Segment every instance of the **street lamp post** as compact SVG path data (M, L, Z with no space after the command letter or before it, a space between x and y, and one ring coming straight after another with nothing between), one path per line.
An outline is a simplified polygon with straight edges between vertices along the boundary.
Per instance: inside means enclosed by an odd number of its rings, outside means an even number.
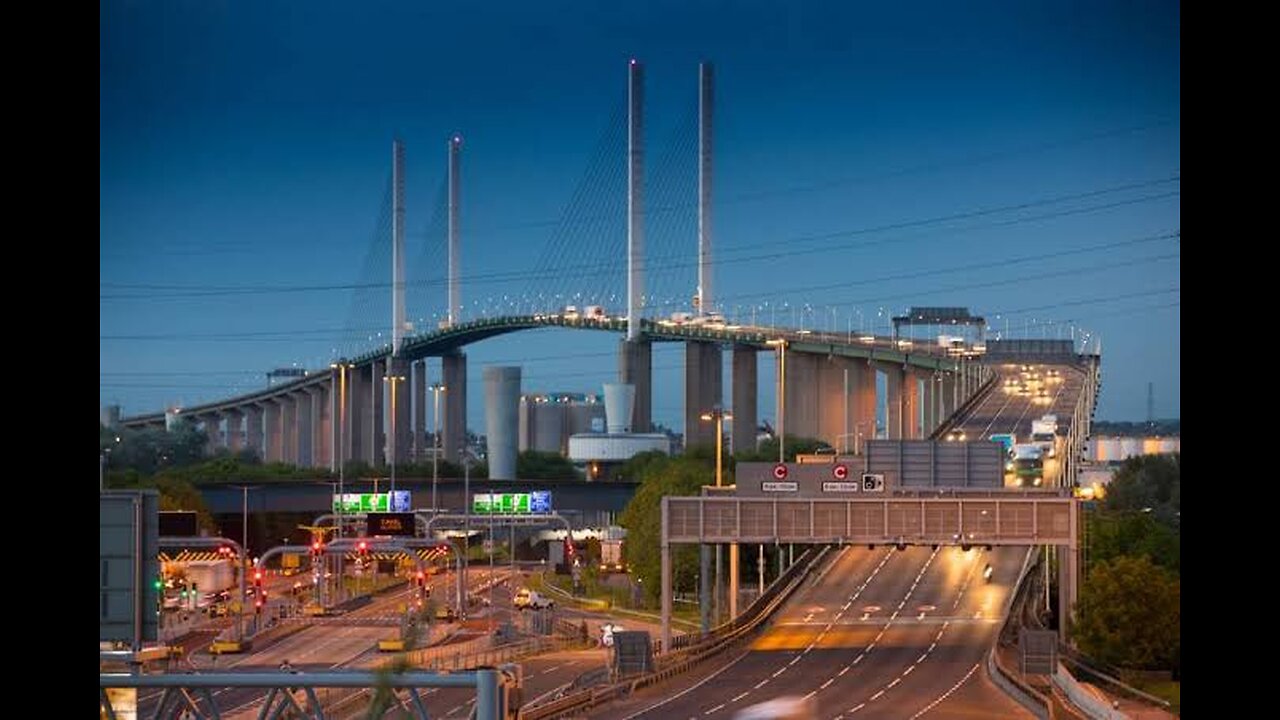
M446 390L446 386L440 383L434 383L429 387L433 394L433 412L432 421L433 425L432 482L432 518L438 513L438 503L437 498L438 478L439 435L438 426L440 393Z
M779 454L779 463L785 463L785 453L784 449L785 439L785 364L787 341L781 338L766 341L766 344L775 347L778 352L779 360L778 389L776 395L778 426Z
M470 483L469 469L470 465L470 458L465 438L461 450L461 455L464 467L464 496L463 500L464 510L464 536L461 578L464 591L467 587L467 572L469 565L469 546L471 506L469 489ZM466 615L466 597L459 599L459 616L465 619Z
M402 382L407 378L400 375L388 375L383 378L384 382L388 382L390 387L390 406L391 432L387 443L390 468L390 487L393 498L396 488L396 463L398 446L396 401L397 397L397 383Z
M346 415L346 371L353 366L343 360L330 365L339 371L339 386L338 390L339 402L339 430L338 447L335 453L339 471L337 512L337 537L343 537L343 511L345 487Z
M716 430L716 456L715 483L717 488L722 487L722 459L723 437L723 423L725 419L732 420L732 412L724 411L718 404L711 411L702 413L699 418L704 421L714 421ZM730 547L729 608L729 616L731 620L737 615L737 599L738 559L739 547L737 543L732 543ZM720 567L720 553L717 546L716 559L716 586L719 587Z
M241 606L239 634L243 636L244 630L243 625L244 607L247 603L247 561L249 557L249 551L247 543L247 494L250 489L257 489L261 486L232 486L242 490L242 534L241 551L243 555L238 561L241 592Z

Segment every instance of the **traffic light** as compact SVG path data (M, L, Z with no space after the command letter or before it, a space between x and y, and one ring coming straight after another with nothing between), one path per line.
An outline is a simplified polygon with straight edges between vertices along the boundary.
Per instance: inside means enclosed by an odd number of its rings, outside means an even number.
M357 545L357 550L359 554L363 555L367 555L368 551L368 543L364 540L360 540Z

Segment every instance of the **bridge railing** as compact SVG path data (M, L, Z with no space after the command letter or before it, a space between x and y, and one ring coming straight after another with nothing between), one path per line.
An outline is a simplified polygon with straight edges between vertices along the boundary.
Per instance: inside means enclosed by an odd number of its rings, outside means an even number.
M724 623L705 635L684 635L678 639L689 638L687 647L670 649L655 660L656 670L638 677L626 679L608 686L592 688L570 693L536 707L521 709L520 720L547 720L571 713L580 713L589 708L631 693L640 688L663 681L687 670L708 657L719 652L744 639L776 611L805 580L808 572L827 555L829 547L818 551L807 549L798 561L784 572L748 610L734 620Z

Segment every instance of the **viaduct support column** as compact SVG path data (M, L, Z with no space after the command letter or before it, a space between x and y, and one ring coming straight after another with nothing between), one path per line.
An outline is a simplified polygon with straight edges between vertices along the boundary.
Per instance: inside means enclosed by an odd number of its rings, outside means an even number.
M295 464L300 467L312 467L314 463L315 445L314 441L317 416L313 412L313 393L308 389L291 396L295 408L296 428L297 428L295 446L296 457Z
M868 361L856 360L851 365L851 382L854 394L853 401L854 410L853 427L856 454L862 454L866 440L875 439L876 429L877 389L875 365ZM853 370L857 371L855 376Z
M344 449L346 460L357 461L367 461L368 453L366 449L369 424L369 416L370 395L367 369L356 367L346 370L346 395ZM340 405L338 409L339 414L344 413Z
M250 450L261 460L265 460L264 443L264 422L262 406L254 404L244 407L245 423L245 446Z
M904 401L904 439L920 439L921 420L920 387L920 377L915 370L908 367L903 369L904 385L903 397Z
M394 429L394 438L390 437L390 429L388 433L388 463L391 457L390 451L394 447L394 456L398 467L410 461L409 454L412 434L409 374L410 370L409 363L399 357L389 359L387 375L404 378L393 382L385 382L388 401L395 410ZM391 392L396 394L393 402L391 396Z
M201 417L201 421L206 437L206 445L205 450L207 454L212 455L220 448L225 446L221 429L221 415L217 413L212 413Z
M955 378L954 373L949 372L942 374L942 381L939 388L942 413L942 420L950 418L956 412L955 394Z
M241 409L232 409L225 412L226 422L226 434L227 448L233 455L239 453L244 446L245 436L245 432L243 427L244 413Z
M732 452L753 451L756 446L756 433L758 417L757 349L743 345L735 345L733 349L732 386Z
M301 434L298 410L297 395L289 394L279 399L281 415L281 435L282 441L281 460L287 464L300 465L299 456L300 438Z
M383 403L385 390L383 378L386 374L386 360L374 360L365 371L368 383L365 388L368 398L364 418L367 423L364 428L365 434L365 462L374 467L386 464Z
M826 363L826 357L807 353L800 353L787 348L786 353L784 427L784 432L788 435L796 437L818 437L820 433L819 422L819 400L820 396L818 384L820 363ZM794 449L787 449L788 458L794 455Z
M919 438L928 438L936 426L937 413L936 408L936 389L938 378L936 373L929 373L924 376L923 391L921 398L923 409L923 424Z
M334 467L333 420L331 405L332 387L326 383L309 388L311 407L312 431L312 450L311 467Z
M429 380L427 372L427 361L424 359L411 364L412 373L411 388L413 411L413 429L412 460L417 463L423 462L427 456L427 438L426 411Z
M619 377L621 383L635 385L635 401L632 422L632 433L647 433L652 431L651 415L652 409L652 345L647 339L625 340L620 342L619 365Z
M825 357L815 356L817 360L818 400L817 406L818 422L818 436L834 448L841 452L852 441L852 386L853 380L849 369L850 363L847 358L832 356Z
M886 374L886 381L887 401L886 432L888 439L904 439L904 412L905 374L902 366L898 364L886 364L878 367Z
M701 414L722 405L722 353L718 344L706 342L687 342L686 347L685 382L685 442L686 448L696 444L710 444L715 442L715 424L701 421Z
M282 416L280 403L275 400L268 400L263 407L265 430L265 447L264 462L283 462L282 429Z
M442 397L443 413L441 428L441 445L444 458L452 462L457 462L460 458L460 449L466 440L467 406L466 397L467 375L466 355L461 353L442 356L442 373L445 390Z

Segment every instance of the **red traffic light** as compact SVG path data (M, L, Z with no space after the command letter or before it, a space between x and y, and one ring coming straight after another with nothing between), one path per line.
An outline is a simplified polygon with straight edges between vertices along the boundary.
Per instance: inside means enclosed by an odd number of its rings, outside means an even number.
M259 569L255 569L254 574L254 583L261 583L263 578L262 571Z
M311 546L311 549L314 554L321 554L323 551L323 543L319 540L314 540Z
M358 543L357 548L358 552L363 553L368 553L368 545L367 541L362 540Z

